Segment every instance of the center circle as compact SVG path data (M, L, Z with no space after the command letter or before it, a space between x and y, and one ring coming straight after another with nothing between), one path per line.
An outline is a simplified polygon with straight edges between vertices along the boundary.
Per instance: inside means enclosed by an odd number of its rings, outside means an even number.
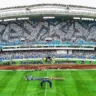
M51 92L51 95L54 96L56 94L58 94L58 96L65 96L61 93L56 91L49 90L42 90L43 91L39 91L33 92L30 94L26 96L39 96L40 94L44 94L44 95L45 96L45 94L43 93L46 91L47 94L48 92L49 95L47 95L46 96L50 96L50 95Z

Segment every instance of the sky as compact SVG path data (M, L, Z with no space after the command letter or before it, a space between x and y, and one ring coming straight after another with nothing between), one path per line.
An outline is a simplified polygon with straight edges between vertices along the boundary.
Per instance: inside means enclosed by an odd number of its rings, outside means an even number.
M45 3L49 3L50 4L51 3L64 4L79 5L88 6L92 7L96 7L96 0L1 0L0 3L0 8L11 7L18 6L27 5L40 4Z

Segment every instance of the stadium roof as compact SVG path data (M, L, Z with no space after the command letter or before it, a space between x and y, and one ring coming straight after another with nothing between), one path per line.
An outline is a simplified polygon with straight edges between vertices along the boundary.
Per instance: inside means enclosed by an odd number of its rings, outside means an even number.
M36 17L34 18L38 17L51 16L56 16L54 17L58 16L57 17L61 16L65 18L66 17L77 17L75 16L79 17L83 18L81 17L94 18L95 20L96 16L96 8L92 7L79 6L75 5L71 5L57 4L37 4L35 5L19 6L15 7L3 8L0 9L0 19L12 19L14 18L27 17L25 18L30 17Z
M60 4L74 5L80 5L85 6L96 7L96 0L2 0L0 3L0 8L11 7L17 6L21 6L24 5L22 6L27 5L40 4L44 3L42 4L47 3L47 4L50 3L48 4L52 3L50 4L54 3L57 4L55 3Z

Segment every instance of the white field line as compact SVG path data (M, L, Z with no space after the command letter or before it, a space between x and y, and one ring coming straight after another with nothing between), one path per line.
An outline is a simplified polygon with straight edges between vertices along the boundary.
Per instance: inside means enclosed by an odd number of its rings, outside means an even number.
M50 92L55 93L59 95L60 96L64 96L64 95L56 91L50 90L52 91L48 90L47 90L46 91ZM30 94L26 96L31 96L36 93L37 95L37 93L41 93L41 92L45 91L45 90L41 90L43 91L39 91L33 92Z
M47 96L46 95L47 84L46 82L45 91L45 95L43 96ZM45 77L48 77L48 73L47 71L47 76Z
M40 70L43 71L78 71L82 70L80 71L89 70L96 70L96 69L92 68L94 69L53 69L49 70L51 69L47 70ZM17 71L22 71L20 72L26 71L39 72L41 71L28 70L0 70L1 71L14 71L12 72Z
M80 71L89 70L96 70L96 69L52 69L50 70L41 70L44 71L79 71L82 70Z

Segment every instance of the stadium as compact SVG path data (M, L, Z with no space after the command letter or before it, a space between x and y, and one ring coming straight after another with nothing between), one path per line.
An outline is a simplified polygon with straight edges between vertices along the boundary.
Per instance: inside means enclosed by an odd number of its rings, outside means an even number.
M0 9L0 96L96 96L96 59L96 8L92 7L81 6L75 5L53 4L37 4L33 5L25 6L9 7Z

